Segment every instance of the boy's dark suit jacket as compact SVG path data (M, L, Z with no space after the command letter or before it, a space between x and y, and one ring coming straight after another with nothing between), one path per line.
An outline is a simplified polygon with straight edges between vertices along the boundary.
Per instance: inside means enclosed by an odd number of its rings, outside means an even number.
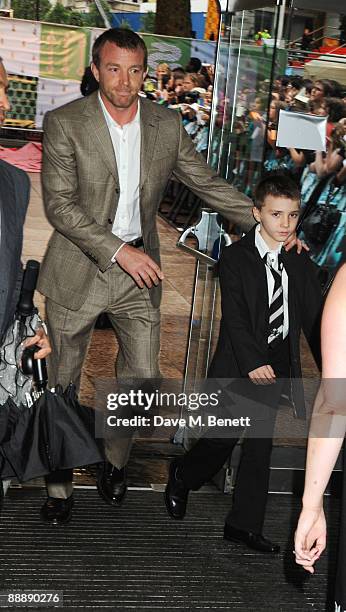
M222 317L218 345L209 372L209 377L231 378L248 377L249 372L259 367L270 363L267 340L268 332L269 311L267 281L265 266L255 245L255 227L239 241L224 249L221 256L219 266L222 308ZM322 307L322 296L321 287L317 277L317 269L304 250L299 256L294 248L287 252L283 249L282 260L288 276L289 343L290 349L291 379L302 378L299 344L300 334L302 328L309 343L318 367L321 363L319 333L320 319ZM305 417L303 389L300 380L293 384L293 399L298 417Z

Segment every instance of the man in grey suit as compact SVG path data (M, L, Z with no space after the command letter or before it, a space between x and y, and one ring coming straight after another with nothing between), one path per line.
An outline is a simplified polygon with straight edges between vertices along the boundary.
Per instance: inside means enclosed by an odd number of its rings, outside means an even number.
M250 200L238 192L216 174L195 151L193 144L183 128L179 114L138 96L147 70L147 51L144 43L138 35L126 29L109 29L94 42L92 71L99 84L99 91L46 114L44 122L43 195L47 217L55 229L42 264L38 287L46 297L48 331L52 344L50 384L75 382L78 387L83 362L97 317L101 312L107 312L119 342L116 370L118 379L147 379L159 377L159 340L161 283L164 277L160 267L159 240L156 225L156 214L168 181L172 175L182 182L210 206L248 231L253 225ZM106 443L107 461L98 482L99 492L108 503L119 506L126 492L125 470L130 448L129 440L119 440L116 444ZM50 475L48 482L48 498L41 511L44 520L54 523L66 523L71 517L72 499L72 473L67 471Z
M22 270L21 257L23 237L23 228L30 195L30 181L28 175L23 171L0 159L0 346L2 343L5 335L13 320L20 293L23 272ZM0 126L4 123L6 112L10 110L10 105L7 94L8 88L8 77L4 66L0 57ZM42 349L36 353L36 358L45 358L49 352L49 344L43 329L40 328L35 335L26 341L27 346L38 344ZM0 475L0 508L4 492Z

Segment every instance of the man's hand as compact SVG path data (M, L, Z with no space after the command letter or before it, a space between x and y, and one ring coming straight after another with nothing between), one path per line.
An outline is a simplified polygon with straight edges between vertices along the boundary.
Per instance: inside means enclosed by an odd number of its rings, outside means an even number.
M42 359L48 356L51 352L51 348L49 340L42 326L36 330L35 335L26 339L24 343L24 347L26 348L37 344L41 349L35 353L34 358L37 359Z
M309 251L310 250L308 246L302 241L298 239L296 233L290 235L285 242L284 245L285 250L288 251L294 247L295 245L297 248L297 253L300 254L302 250L303 249L307 251Z
M276 377L273 368L269 365L265 365L259 367L248 373L248 375L252 382L257 385L267 385L275 383Z
M141 289L146 286L150 289L153 285L157 285L163 280L164 276L158 265L147 255L140 250L128 245L124 245L118 252L116 256L116 261L124 271L125 271L134 279L136 283Z

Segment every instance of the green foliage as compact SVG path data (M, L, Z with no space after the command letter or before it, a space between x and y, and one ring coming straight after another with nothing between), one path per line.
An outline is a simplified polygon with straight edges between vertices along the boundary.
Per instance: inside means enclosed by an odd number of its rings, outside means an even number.
M86 20L85 25L92 27L98 27L102 28L106 27L102 17L99 12L95 3L93 3L90 8L89 13L85 15ZM110 23L112 23L112 17L107 0L100 0L104 11Z
M51 6L49 0L39 0L39 3L35 0L12 0L11 7L14 12L14 18L22 19L35 20L39 17L39 20L43 20L44 15L50 10ZM38 10L38 16L37 13L37 8Z
M75 12L68 8L64 8L60 3L58 3L48 11L44 17L45 21L53 23L71 25L80 26L84 25L83 17L81 13Z
M84 27L99 27L104 28L105 24L95 4L91 5L89 13L82 13L62 6L58 1L53 7L49 0L39 0L38 4L39 12L39 20L53 23ZM37 20L37 4L36 0L12 0L12 6L15 18ZM103 8L110 22L112 21L111 14L107 0L100 0ZM130 26L125 19L121 27L125 27L130 28Z
M145 13L141 19L141 23L140 32L147 33L154 33L155 31L155 13L151 11Z
M130 29L131 31L131 25L126 19L122 19L122 20L119 27L125 29Z

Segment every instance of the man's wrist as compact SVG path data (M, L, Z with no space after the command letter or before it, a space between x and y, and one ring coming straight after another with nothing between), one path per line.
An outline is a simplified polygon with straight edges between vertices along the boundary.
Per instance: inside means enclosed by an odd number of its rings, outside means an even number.
M123 242L114 254L111 259L112 263L116 263L117 259L116 258L120 250L124 247L126 243L124 242Z

